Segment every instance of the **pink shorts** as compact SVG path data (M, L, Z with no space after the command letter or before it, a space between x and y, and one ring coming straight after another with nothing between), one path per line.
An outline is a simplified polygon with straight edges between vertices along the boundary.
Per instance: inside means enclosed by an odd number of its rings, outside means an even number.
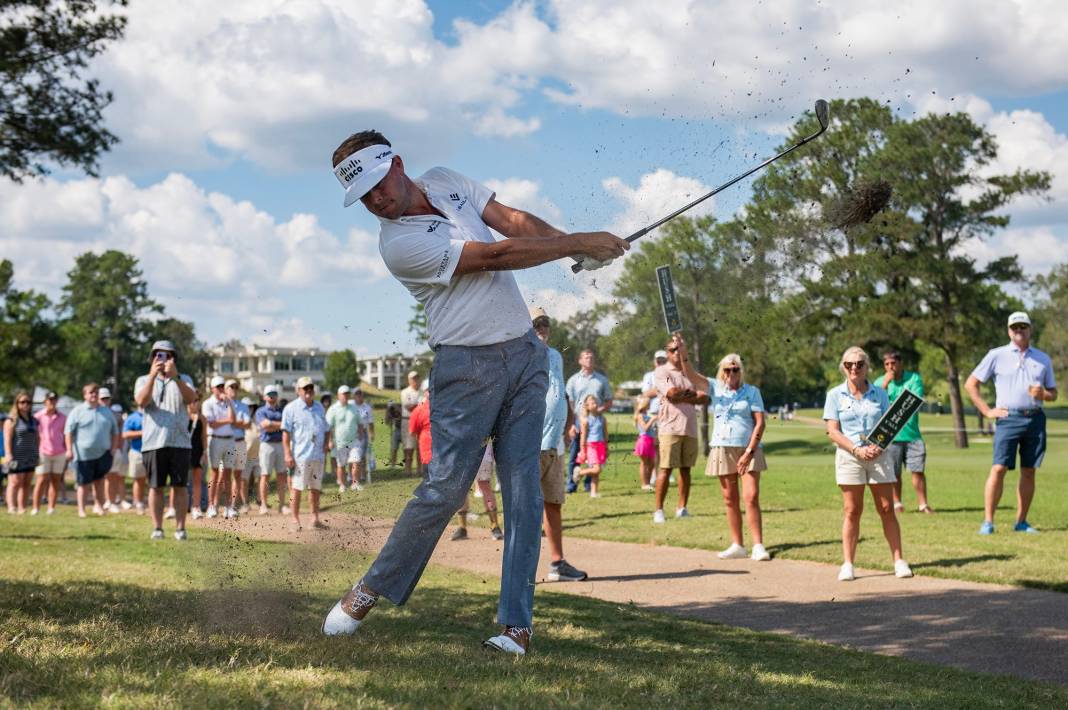
M598 442L588 442L584 451L579 451L578 463L589 465L601 465L605 463L607 459L607 445L603 440Z
M657 452L656 441L650 434L642 434L638 436L634 449L634 455L643 458L655 458Z

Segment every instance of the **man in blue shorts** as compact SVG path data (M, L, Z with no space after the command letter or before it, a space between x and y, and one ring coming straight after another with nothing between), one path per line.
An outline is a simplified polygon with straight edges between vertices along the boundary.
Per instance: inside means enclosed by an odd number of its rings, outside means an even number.
M966 381L965 388L977 409L986 417L996 420L993 450L993 463L985 487L985 519L978 533L985 535L994 533L994 514L1001 497L1006 472L1015 468L1018 449L1021 469L1018 490L1018 506L1014 531L1032 533L1039 532L1027 522L1027 514L1035 492L1035 472L1042 462L1046 446L1046 425L1043 403L1058 398L1051 360L1048 355L1030 345L1032 331L1030 318L1026 312L1014 312L1008 319L1009 344L990 350ZM984 400L978 386L992 378L995 384L996 404L992 409Z
M121 446L119 427L110 409L102 405L99 399L99 387L95 382L83 386L83 403L75 407L68 416L65 429L67 455L74 458L76 478L78 511L79 517L86 517L85 505L89 488L93 489L94 500L93 511L98 515L104 515L105 488L104 481L111 468L114 454Z

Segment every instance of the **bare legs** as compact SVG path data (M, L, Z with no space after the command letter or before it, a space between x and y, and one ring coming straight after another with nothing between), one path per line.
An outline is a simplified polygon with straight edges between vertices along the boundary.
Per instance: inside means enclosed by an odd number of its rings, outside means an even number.
M987 521L993 522L997 506L1002 496L1005 476L1008 470L1006 466L1000 465L994 465L991 469L985 487L985 513ZM1026 520L1034 495L1036 486L1036 468L1020 468L1020 477L1017 488L1017 508L1016 523Z
M741 511L738 486L739 477L737 473L719 477L725 506L730 534L732 543L743 547ZM759 472L751 472L741 477L742 485L742 496L745 502L746 510L746 516L754 544L762 544L762 516L759 503Z
M545 502L544 505L544 518L543 523L546 534L546 539L549 547L551 562L560 562L563 558L562 531L562 517L561 510L562 506L559 504Z
M844 516L842 532L843 561L851 564L854 562L860 527L860 520L863 509L864 485L840 485L843 496ZM889 483L869 485L873 501L881 520L884 534L893 556L895 563L902 558L902 549L900 529L893 507L893 486Z
M687 506L690 487L690 467L679 468L678 485L678 502L677 509L685 508ZM660 468L656 481L656 510L662 510L669 484L669 480L672 469L668 468Z

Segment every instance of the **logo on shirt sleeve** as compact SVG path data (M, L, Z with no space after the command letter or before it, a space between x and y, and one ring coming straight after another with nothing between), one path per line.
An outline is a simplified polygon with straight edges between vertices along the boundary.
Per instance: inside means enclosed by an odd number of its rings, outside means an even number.
M437 279L442 276L444 272L447 268L451 261L451 252L446 251L442 258L435 275Z
M455 202L457 202L456 209L459 210L465 205L467 201L467 197L461 197L461 195L457 193L450 193L449 198Z
M442 223L439 221L433 221L428 227L426 231L429 233L435 232L438 227Z

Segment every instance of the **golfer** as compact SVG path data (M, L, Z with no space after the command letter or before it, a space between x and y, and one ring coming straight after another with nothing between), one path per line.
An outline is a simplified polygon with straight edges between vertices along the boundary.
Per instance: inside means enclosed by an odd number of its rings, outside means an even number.
M835 463L836 481L842 491L844 511L842 538L844 560L838 576L839 581L855 580L854 565L865 486L869 487L894 559L895 575L900 578L912 577L912 571L902 556L900 527L893 507L893 484L896 479L890 455L875 444L866 444L865 440L890 405L886 391L872 385L867 378L870 367L868 355L861 347L850 347L843 354L839 365L846 381L827 392L823 416L830 439L837 447Z
M964 386L977 409L986 417L996 420L992 464L985 487L985 518L978 533L985 535L994 533L994 514L1001 497L1006 472L1015 468L1017 453L1019 449L1020 477L1018 485L1018 506L1014 531L1032 533L1039 532L1026 521L1035 490L1035 474L1043 459L1046 446L1046 420L1043 408L1044 402L1056 400L1058 393L1049 355L1030 346L1032 331L1030 318L1026 312L1014 312L1008 319L1009 344L990 350L968 378ZM979 391L979 383L994 379L996 398L995 408L990 408Z
M507 523L497 621L505 627L485 645L511 654L525 655L532 633L533 596L542 518L539 460L548 376L547 349L533 332L527 310L511 270L535 266L566 257L595 259L595 267L622 255L630 245L608 232L564 234L532 215L500 204L488 188L452 170L435 168L413 181L383 135L367 130L347 138L333 154L334 171L345 190L345 206L360 200L381 222L379 250L388 269L426 309L429 345L436 351L430 375L433 455L428 473L398 519L387 542L365 576L332 609L322 625L324 634L353 634L381 594L398 605L407 601L451 516L460 508L479 467L487 438L493 437ZM497 242L490 227L506 237Z

